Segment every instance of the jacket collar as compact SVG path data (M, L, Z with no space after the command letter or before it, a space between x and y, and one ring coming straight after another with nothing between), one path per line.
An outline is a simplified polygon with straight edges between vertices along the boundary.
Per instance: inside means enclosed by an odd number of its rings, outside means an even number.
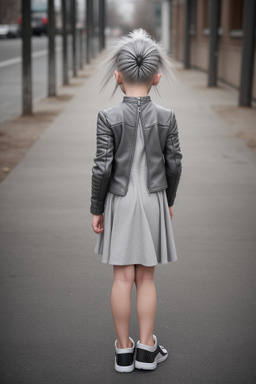
M121 102L126 103L135 103L137 104L139 99L141 100L141 104L145 104L152 101L150 96L148 95L146 96L137 97L133 96L123 96L123 101Z

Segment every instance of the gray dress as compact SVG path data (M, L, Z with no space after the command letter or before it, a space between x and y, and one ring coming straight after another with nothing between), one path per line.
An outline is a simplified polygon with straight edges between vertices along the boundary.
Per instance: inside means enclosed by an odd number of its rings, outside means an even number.
M172 261L176 261L177 257L172 226L166 193L166 190L150 193L147 190L147 169L146 156L144 148L144 137L142 129L141 121L139 120L135 150L130 176L127 194L123 196L116 195L107 191L104 210L103 232L97 235L96 244L94 250L96 254L102 255L102 263L116 265L141 264L145 266L151 266L159 264L165 264Z

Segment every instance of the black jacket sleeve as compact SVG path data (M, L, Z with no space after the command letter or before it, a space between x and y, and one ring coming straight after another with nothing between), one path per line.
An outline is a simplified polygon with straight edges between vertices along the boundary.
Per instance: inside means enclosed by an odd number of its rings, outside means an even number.
M91 200L90 213L97 215L104 213L104 207L108 184L110 178L114 153L114 136L112 131L108 124L104 114L101 110L97 116L96 151L96 155L94 159L95 164L92 169L91 188Z
M178 129L175 113L172 110L172 115L170 121L170 125L168 134L164 150L165 165L168 188L166 190L167 198L168 202L168 206L173 206L174 202L182 170L182 164L181 160L183 157L180 148Z

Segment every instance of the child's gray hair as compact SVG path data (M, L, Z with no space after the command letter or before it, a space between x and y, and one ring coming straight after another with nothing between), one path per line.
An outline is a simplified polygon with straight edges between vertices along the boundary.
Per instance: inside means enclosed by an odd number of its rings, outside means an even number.
M122 36L118 39L110 46L111 51L110 55L96 68L104 74L102 78L103 82L100 92L105 88L108 83L114 76L114 69L122 73L124 81L131 84L144 84L149 85L152 81L155 74L159 72L160 69L167 74L167 80L169 75L172 80L175 79L174 72L174 66L162 42L158 42L150 36L150 34L143 29L139 28L129 32L126 36ZM112 97L119 85L116 83L115 87L111 96Z

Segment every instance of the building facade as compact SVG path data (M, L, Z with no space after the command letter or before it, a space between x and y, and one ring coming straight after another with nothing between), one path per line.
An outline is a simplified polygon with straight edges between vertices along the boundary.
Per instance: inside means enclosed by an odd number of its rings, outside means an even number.
M221 80L238 89L240 88L242 56L243 26L243 12L244 0L220 0L220 8L218 32L217 79ZM210 0L190 0L189 7L189 38L190 42L189 57L190 67L199 69L204 71L208 71L209 65L209 56L210 14ZM171 40L171 52L174 58L179 61L184 62L184 56L186 40L186 15L187 0L172 0L172 17ZM256 102L256 75L255 44L253 50L254 61L253 68L252 95L252 99Z

